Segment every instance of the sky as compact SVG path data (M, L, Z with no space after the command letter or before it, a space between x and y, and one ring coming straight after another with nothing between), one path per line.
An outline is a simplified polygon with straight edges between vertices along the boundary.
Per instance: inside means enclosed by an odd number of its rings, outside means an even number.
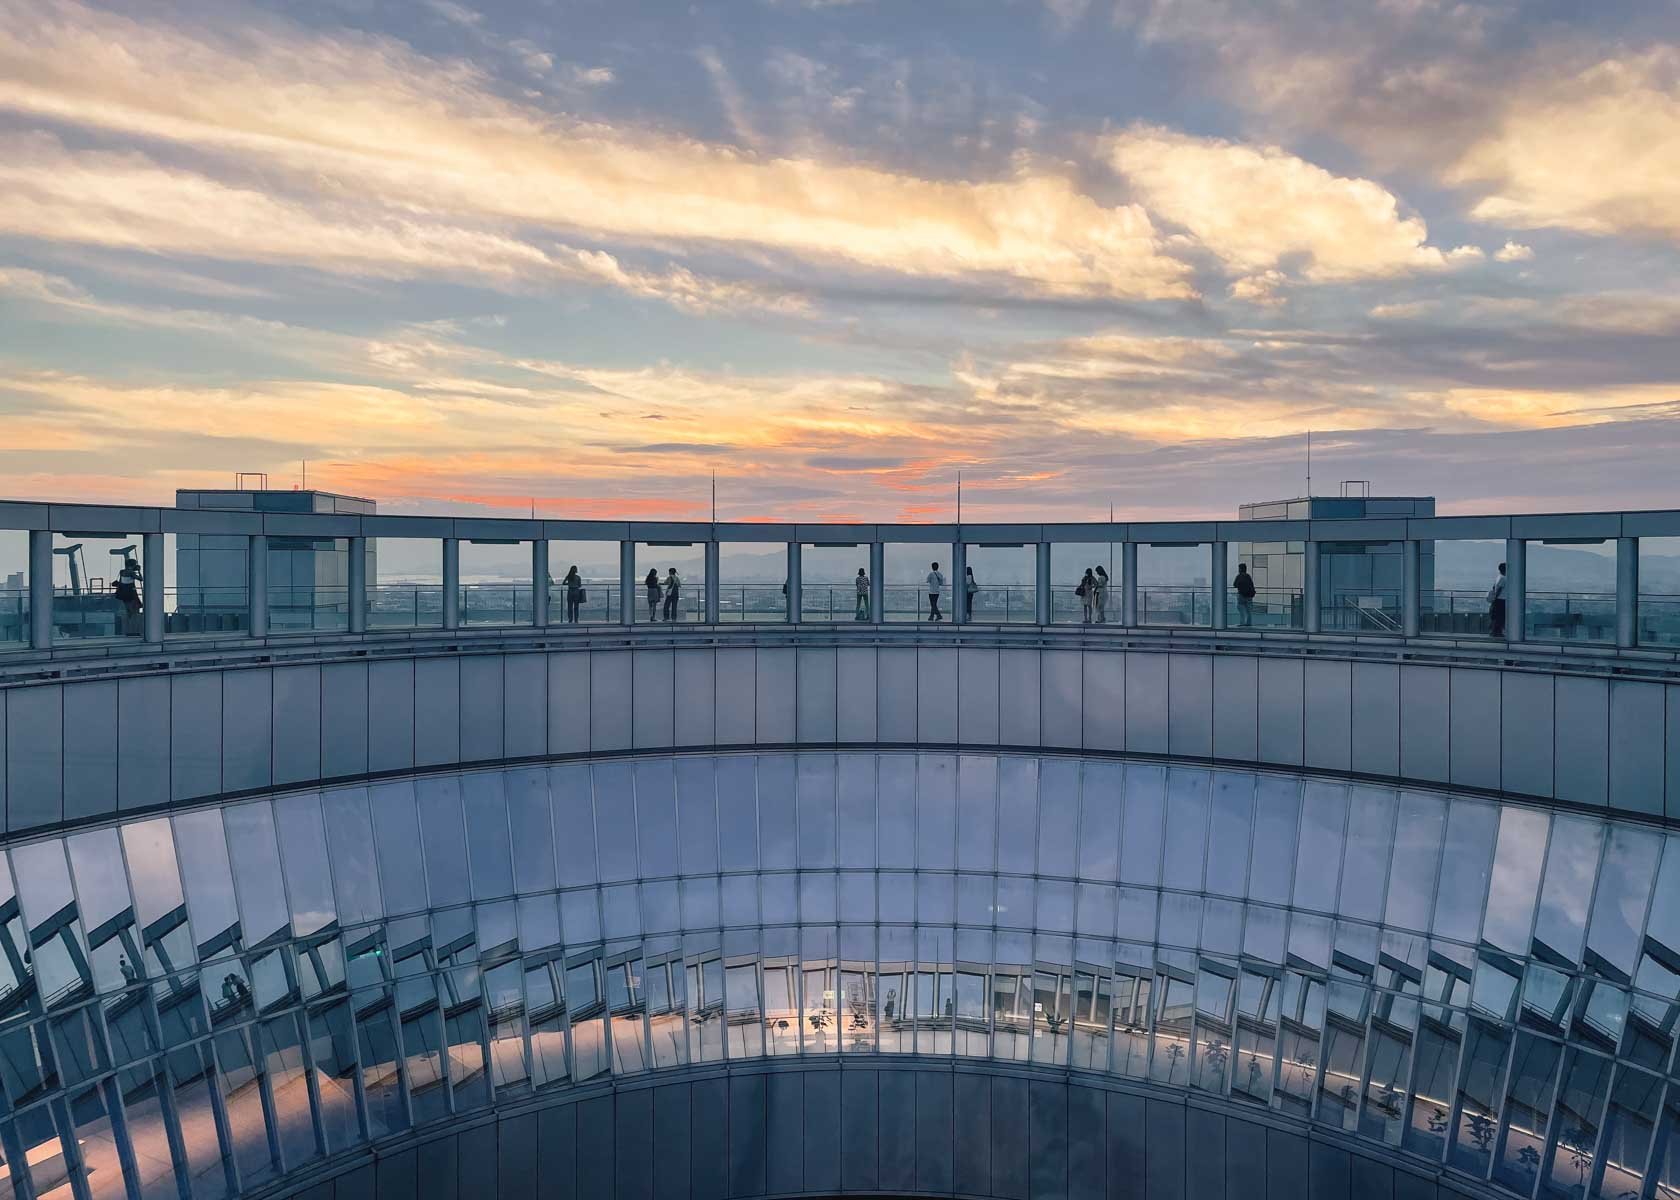
M169 504L175 488L229 487L238 471L375 498L383 511L708 520L746 520L951 520L960 471L964 519L1079 521L1233 515L1238 503L1302 494L1310 429L1314 493L1360 478L1380 494L1435 495L1443 513L1680 507L1680 0L1461 3L1447 0L733 0L705 5L616 0L318 0L92 4L69 0L0 0L0 497Z

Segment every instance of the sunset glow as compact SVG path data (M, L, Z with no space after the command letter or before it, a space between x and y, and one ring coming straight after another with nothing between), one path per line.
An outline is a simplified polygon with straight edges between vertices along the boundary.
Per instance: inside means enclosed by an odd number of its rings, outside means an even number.
M0 1L0 495L152 503L250 471L378 499L383 511L531 511L550 516L708 518L715 473L720 518L946 519L962 471L965 517L1228 516L1238 502L1300 492L1309 428L1319 479L1371 478L1382 491L1440 496L1442 509L1672 507L1680 382L1680 10L1665 4L1527 17L1521 6L1057 0L1009 5L751 0L729 5L110 3Z

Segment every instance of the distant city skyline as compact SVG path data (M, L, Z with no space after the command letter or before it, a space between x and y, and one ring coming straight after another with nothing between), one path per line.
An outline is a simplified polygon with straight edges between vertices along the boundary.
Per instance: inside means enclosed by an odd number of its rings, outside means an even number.
M247 470L368 497L384 511L702 520L720 520L952 520L958 473L968 520L1230 517L1239 503L1302 494L1311 428L1314 492L1369 478L1379 492L1437 496L1441 513L1675 507L1680 445L1680 5L1496 5L1427 0L1045 0L981 6L950 0L751 0L725 5L487 0L108 3L0 0L0 497L169 504L177 487L222 487Z

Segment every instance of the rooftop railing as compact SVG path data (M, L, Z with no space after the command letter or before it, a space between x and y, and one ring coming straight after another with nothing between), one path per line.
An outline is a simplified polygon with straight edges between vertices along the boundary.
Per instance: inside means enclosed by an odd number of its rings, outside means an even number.
M605 624L887 623L1195 628L1367 636L1467 638L1662 648L1680 646L1680 595L1665 575L1641 586L1641 545L1664 538L1663 555L1680 556L1680 511L1289 521L968 525L820 525L645 523L293 514L0 502L0 651L46 651L77 644L162 643L165 639ZM1484 587L1440 587L1433 582L1436 546L1477 541L1504 564L1502 621ZM1525 585L1530 546L1592 547L1607 577L1600 586L1566 591L1543 569L1544 588ZM433 543L442 578L402 582L373 580L370 549L386 539ZM191 534L243 568L244 579L181 578L164 538ZM497 580L462 578L462 544L528 548L530 570ZM1233 578L1239 544L1276 562L1286 544L1297 586L1265 586L1239 596ZM643 572L666 546L685 547L686 574L675 594L647 587ZM1386 574L1366 586L1345 587L1344 568L1364 545ZM568 560L592 548L597 566L574 588L556 579L562 543ZM1102 557L1111 571L1106 586L1092 588L1066 576L1068 562ZM753 549L757 579L731 579L723 546ZM764 559L786 566L781 580L762 579ZM100 577L70 572L78 550ZM19 573L5 557L7 537L25 560ZM806 547L828 567L800 566ZM315 560L327 565L313 583L307 573ZM922 578L937 561L943 583Z

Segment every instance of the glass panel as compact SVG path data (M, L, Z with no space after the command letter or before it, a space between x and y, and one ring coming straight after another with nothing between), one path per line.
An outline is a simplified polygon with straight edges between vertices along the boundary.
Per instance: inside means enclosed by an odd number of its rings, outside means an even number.
M1487 944L1508 953L1520 955L1526 953L1539 890L1542 863L1550 824L1547 814L1510 806L1501 811L1482 937Z
M384 538L366 538L367 626L369 630L441 627L443 610L442 577L442 539Z
M1506 555L1506 541L1501 540L1446 540L1420 543L1420 633L1452 636L1477 635L1503 636L1503 566ZM1497 630L1492 618L1498 616Z
M891 622L947 619L951 610L951 600L957 589L952 576L951 547L947 544L931 543L888 543L883 547L885 574L883 585L884 620Z
M1298 909L1333 911L1339 883L1338 875L1348 808L1346 787L1309 780L1304 789L1297 843L1293 904Z
M0 530L0 651L24 648L29 645L31 635L29 611L28 570L29 536L26 530Z
M1561 815L1555 820L1533 939L1533 953L1555 966L1574 966L1579 962L1589 903L1606 827L1600 821Z
M995 545L970 543L965 550L966 566L964 578L956 589L956 602L966 605L964 620L988 624L1036 623L1036 545Z
M1680 537L1646 537L1638 540L1639 569L1638 620L1638 640L1643 645L1680 645ZM4 641L4 610L0 607L0 641ZM4 593L0 593L0 606L2 606Z
M200 636L249 632L249 536L179 533L164 534L164 555L171 568L166 574L164 627L166 636Z
M1641 1196L1647 1158L1650 1151L1662 1090L1659 1077L1619 1066L1607 1111L1600 1156L1604 1170L1593 1193L1594 1200L1615 1200Z
M348 628L349 538L269 537L267 554L267 594L270 632L313 631L340 631Z
M1118 622L1120 618L1119 591L1123 553L1121 544L1108 542L1058 542L1051 545L1052 621L1056 623L1097 623Z
M637 543L634 548L638 594L634 612L635 620L652 622L703 621L705 610L705 545L701 543ZM766 615L785 620L785 593L781 591L786 569L785 547L778 543L750 544L745 553L720 547L720 578L725 586L720 591L720 620L742 620L741 602L777 599L784 603L779 612ZM742 580L739 586L731 586L738 573L752 574L772 570L774 579L755 585ZM760 591L768 585L770 592L761 596Z
M1206 543L1185 545L1140 543L1137 547L1137 597L1138 623L1144 625L1203 626L1211 625L1211 546Z
M1614 643L1616 614L1616 541L1608 539L1595 541L1531 541L1527 543L1525 594L1525 636L1531 640L1557 640Z
M1474 942L1478 935L1491 864L1492 850L1500 812L1495 805L1455 798L1452 802L1448 820L1433 927L1437 934L1467 942Z
M818 545L806 543L801 550L801 621L828 622L843 620L871 621L869 565L870 547L867 543Z
M1303 597L1304 543L1236 541L1228 545L1227 560L1232 572L1223 589L1227 626L1234 628L1261 627L1300 629L1304 627Z
M832 868L836 865L837 839L836 814L836 763L832 756L821 754L801 754L798 760L798 866L808 869Z
M466 855L465 832L461 800L461 782L458 776L447 775L421 778L415 781L415 797L420 819L422 852L431 908L465 903L472 898Z
M459 544L459 619L462 626L510 626L531 624L533 620L533 554L531 541L477 541L462 539Z
M1446 816L1446 798L1435 794L1401 791L1396 829L1395 847L1384 920L1386 924L1412 930L1427 930L1433 909Z
M462 776L462 796L473 897L479 901L511 895L513 891L513 876L507 804L504 792L504 773L500 771L479 771Z
M563 624L615 622L620 619L619 542L550 540L548 554L549 620L551 624ZM701 579L685 580L685 586L701 592Z
M355 1079L358 1068L355 1042L349 1002L341 1001L328 1007L315 1010L308 1015L310 1051L320 1103L320 1112L328 1153L337 1153L359 1140Z
M1403 542L1319 542L1318 603L1320 607L1320 628L1327 632L1398 634L1402 630Z
M337 909L344 923L355 924L383 916L370 806L367 789L358 787L326 791L322 797L322 809L331 857L333 882Z
M143 636L144 563L143 534L91 535L55 533L52 537L53 573L52 626L55 642L102 638L139 638Z
M1569 1050L1558 1093L1555 1120L1556 1138L1549 1151L1550 1162L1539 1193L1548 1200L1573 1200L1586 1194L1590 1177L1594 1174L1595 1146L1611 1077L1611 1060L1581 1051Z
M1494 1181L1526 1195L1531 1194L1538 1175L1546 1139L1548 1119L1561 1048L1557 1043L1519 1030L1511 1068L1505 1106L1501 1121L1501 1135L1493 1172Z

